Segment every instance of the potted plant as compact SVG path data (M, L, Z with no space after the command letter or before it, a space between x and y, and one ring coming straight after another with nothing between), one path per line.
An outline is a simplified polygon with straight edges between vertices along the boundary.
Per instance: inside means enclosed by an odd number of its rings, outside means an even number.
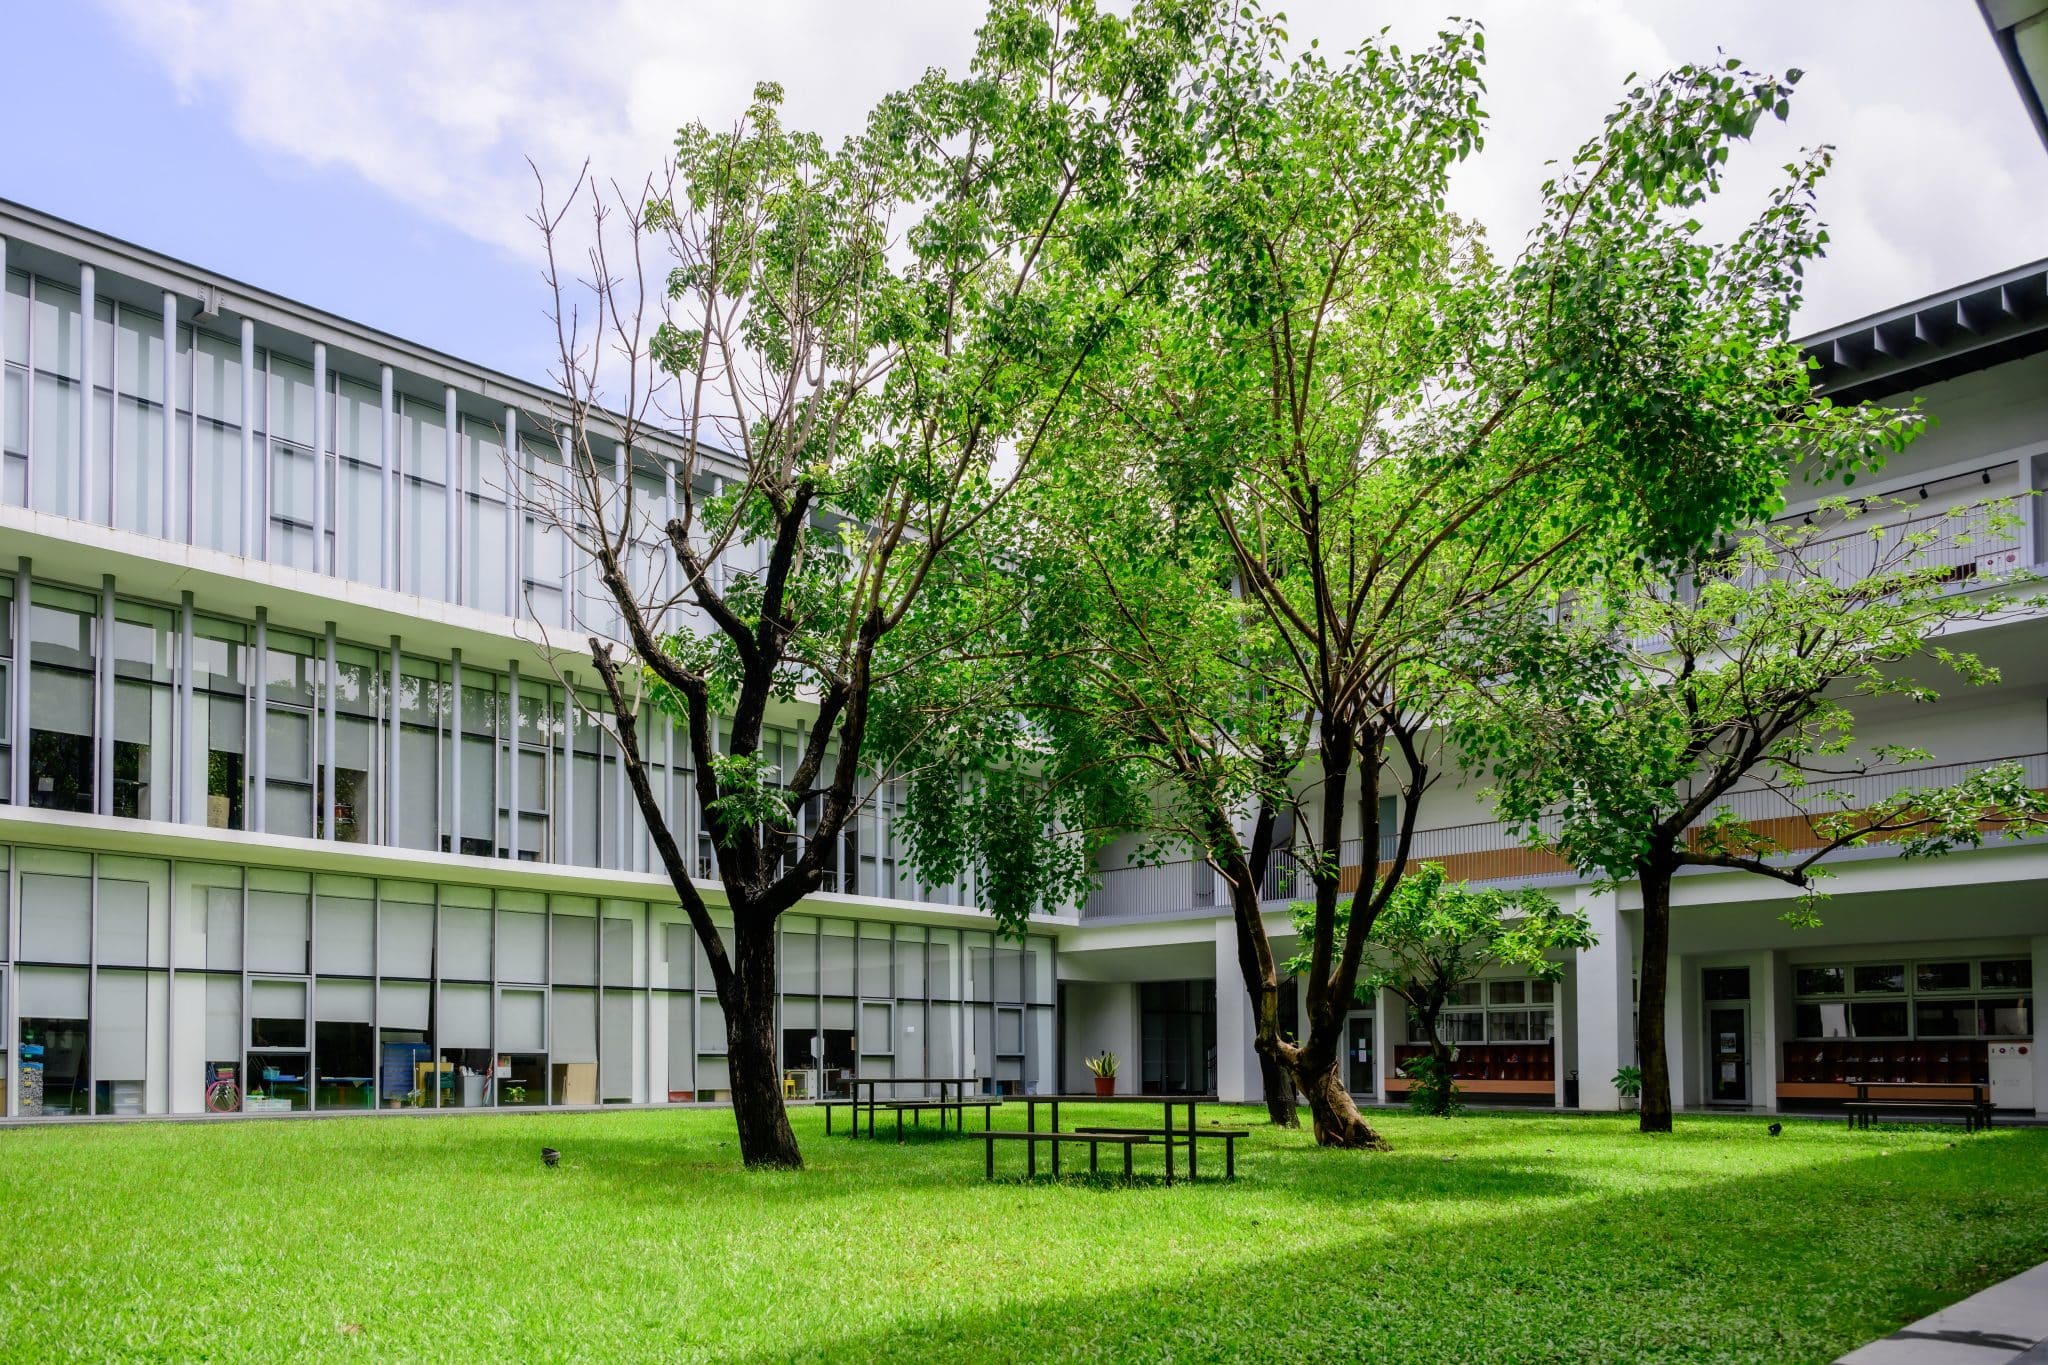
M1642 1073L1639 1066L1623 1066L1617 1070L1611 1081L1621 1098L1623 1110L1633 1110L1638 1106L1642 1088Z
M1095 1057L1087 1059L1087 1066L1094 1078L1095 1093L1099 1097L1113 1096L1115 1092L1115 1080L1119 1063L1117 1056L1113 1052L1105 1051Z

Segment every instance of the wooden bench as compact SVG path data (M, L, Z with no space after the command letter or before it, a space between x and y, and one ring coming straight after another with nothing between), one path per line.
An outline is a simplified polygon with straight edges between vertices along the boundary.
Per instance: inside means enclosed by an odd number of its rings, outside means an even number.
M1844 1104L1851 1129L1868 1128L1876 1117L1882 1114L1921 1114L1930 1117L1962 1117L1967 1131L1973 1132L1980 1126L1988 1130L1992 1125L1990 1106L1976 1102L1917 1100L1878 1100L1874 1101L1849 1101Z
M985 1179L993 1180L995 1175L994 1155L997 1141L1024 1141L1027 1146L1027 1178L1037 1178L1037 1146L1041 1141L1050 1144L1052 1155L1051 1174L1060 1175L1059 1147L1064 1143L1086 1143L1089 1148L1090 1174L1098 1173L1099 1146L1104 1144L1123 1147L1124 1177L1129 1180L1133 1175L1133 1149L1140 1145L1153 1145L1153 1139L1139 1134L1124 1134L990 1129L982 1133L985 1145ZM1169 1167L1165 1181L1171 1185L1173 1177Z
M1079 1126L1073 1130L1077 1135L1140 1136L1162 1141L1170 1148L1176 1142L1187 1142L1187 1176L1190 1181L1196 1179L1198 1172L1196 1139L1219 1140L1225 1144L1226 1180L1234 1180L1234 1149L1236 1140L1250 1138L1249 1130L1211 1128L1206 1130L1134 1128L1103 1126Z
M998 1097L971 1098L907 1100L883 1100L870 1105L870 1136L873 1136L873 1110L877 1107L894 1112L896 1120L896 1139L899 1146L903 1141L903 1117L905 1113L916 1114L920 1128L922 1112L937 1111L940 1121L940 1131L944 1133L946 1113L951 1112L955 1115L955 1128L964 1133L964 1110L978 1107L984 1114L984 1131L992 1129L992 1110L1004 1102Z

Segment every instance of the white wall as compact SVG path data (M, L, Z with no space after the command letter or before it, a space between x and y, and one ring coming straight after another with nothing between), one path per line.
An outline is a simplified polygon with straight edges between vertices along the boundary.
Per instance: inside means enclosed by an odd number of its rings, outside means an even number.
M1116 1094L1136 1094L1140 1081L1141 1034L1137 983L1133 982L1104 983L1073 981L1065 983L1065 1049L1062 1056L1064 1088L1085 1093L1093 1087L1085 1061L1105 1051L1116 1053L1120 1063L1116 1084Z

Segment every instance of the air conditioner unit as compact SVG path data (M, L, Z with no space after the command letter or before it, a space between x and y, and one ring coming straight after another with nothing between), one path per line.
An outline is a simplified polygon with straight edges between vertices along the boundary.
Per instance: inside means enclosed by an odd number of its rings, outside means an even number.
M2015 547L1976 557L1975 568L1977 577L2004 577L2018 572L2025 567L2020 550Z

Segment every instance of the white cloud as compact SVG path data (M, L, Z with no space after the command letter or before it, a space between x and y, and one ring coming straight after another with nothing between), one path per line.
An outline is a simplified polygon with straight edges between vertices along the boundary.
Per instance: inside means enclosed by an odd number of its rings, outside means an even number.
M249 144L313 167L349 171L418 212L528 260L535 252L529 155L559 184L588 156L602 174L633 180L658 165L680 121L728 121L760 78L786 85L788 118L837 136L853 129L872 100L934 65L957 67L969 54L978 0L693 0L599 0L574 6L463 0L428 7L397 0L279 6L260 0L107 0L187 98L219 106ZM1764 68L1807 67L1790 130L1769 130L1731 189L1753 204L1779 166L1806 143L1835 143L1839 165L1822 198L1836 238L1832 258L1816 274L1804 323L1820 326L2048 253L2048 221L2035 211L2048 185L2048 156L2033 138L1973 7L1902 0L1798 8L1761 0L1697 7L1599 0L1443 0L1489 26L1489 148L1459 179L1456 202L1509 246L1526 230L1546 158L1563 157L1593 129L1626 75L1727 49ZM1292 0L1294 35L1340 48L1387 21L1412 41L1427 38L1435 10L1343 0Z

